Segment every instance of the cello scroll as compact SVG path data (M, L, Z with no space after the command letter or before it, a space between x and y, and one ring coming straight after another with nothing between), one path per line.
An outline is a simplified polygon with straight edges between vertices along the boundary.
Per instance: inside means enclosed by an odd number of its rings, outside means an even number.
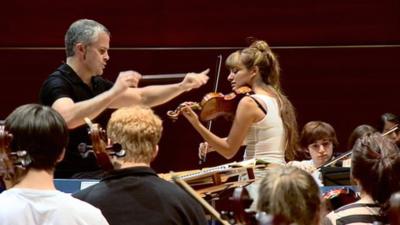
M108 142L106 132L100 125L96 123L92 123L92 122L89 118L85 118L85 122L86 122L89 128L89 132L92 144L91 146L84 143L81 143L78 147L79 150L85 158L89 152L89 151L94 153L96 158L97 163L103 170L108 171L114 169L114 166L111 160L111 156L121 157L125 156L126 152L122 148L120 144L114 144L110 145Z
M0 121L0 187L7 188L11 187L17 183L22 174L25 169L32 161L29 155L26 150L11 151L10 145L14 136L6 130L4 121Z
M106 146L107 140L105 130L100 127L98 123L92 123L90 119L86 118L85 117L85 121L89 127L89 133L91 138L93 151L95 154L97 163L102 169L107 170L105 171L111 170L114 168L110 158L106 150Z

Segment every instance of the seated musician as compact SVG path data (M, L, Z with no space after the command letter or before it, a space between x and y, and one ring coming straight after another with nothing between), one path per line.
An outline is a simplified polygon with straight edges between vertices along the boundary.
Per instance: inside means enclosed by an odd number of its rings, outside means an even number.
M285 165L285 158L291 160L294 158L295 147L297 143L297 123L294 111L294 107L281 90L280 83L280 69L279 62L276 56L265 41L258 40L252 43L249 47L233 52L226 60L226 64L230 71L228 78L233 90L235 91L244 86L250 87L254 94L244 97L239 101L230 131L228 137L225 138L217 136L211 132L200 122L199 118L190 107L184 108L182 112L191 124L207 143L200 146L201 151L203 146L211 146L218 153L228 159L232 158L239 150L243 143L247 144L244 156L244 160L257 159L262 160L272 166ZM264 175L264 170L256 170L256 181L247 187L253 200L257 198L258 183Z
M381 134L387 134L384 136L386 136L395 143L396 143L397 146L400 146L400 129L395 130L391 132L388 132L400 124L400 117L392 113L384 113L381 117L381 119L379 125L379 131L383 133Z
M312 174L319 186L323 186L321 179L321 175L317 168L321 166L332 158L333 153L334 149L338 146L338 143L335 130L331 125L325 122L319 121L309 121L303 128L300 137L300 151L304 152L312 157L310 160L296 161L292 161L288 162L287 166L293 166L298 167Z
M400 225L400 192L396 192L392 194L389 201L390 202L390 206L388 211L388 215L389 221L391 225Z
M354 145L357 140L358 139L366 135L371 134L377 132L377 130L373 127L370 125L366 124L362 124L362 125L357 126L352 132L349 137L348 142L347 148L348 150L352 149Z
M274 168L267 171L266 175L261 182L259 192L259 198L257 204L258 210L274 216L281 216L285 223L278 223L281 224L312 225L318 225L320 220L321 203L319 187L311 175L303 170L291 166Z
M13 187L5 191L0 194L0 224L5 225L25 225L42 224L75 225L104 225L108 224L106 220L98 209L84 202L74 198L68 194L57 191L53 183L53 176L55 165L62 160L68 140L68 131L66 123L61 116L54 110L49 107L33 104L29 104L17 108L7 117L5 127L13 136L10 147L12 152L21 151L26 151L26 165L24 171L21 172L21 177L16 177L16 182Z
M196 201L183 190L174 184L158 177L154 170L150 168L150 163L156 158L158 151L158 143L161 137L162 129L162 122L159 117L155 115L151 109L143 106L137 106L129 108L121 108L113 113L107 127L107 134L113 143L119 143L126 152L125 156L113 159L115 168L97 184L87 188L73 195L75 197L85 201L101 209L110 224L126 224L157 225L161 224L165 225L170 224L201 224L203 225L207 223L203 209Z
M360 138L356 142L352 150L352 166L351 175L360 190L361 195L361 199L353 203L344 206L328 214L324 220L324 224L328 225L343 224L372 224L377 221L383 224L388 224L386 214L388 202L392 194L400 190L400 157L398 153L399 149L395 144L385 137L378 133L374 133Z

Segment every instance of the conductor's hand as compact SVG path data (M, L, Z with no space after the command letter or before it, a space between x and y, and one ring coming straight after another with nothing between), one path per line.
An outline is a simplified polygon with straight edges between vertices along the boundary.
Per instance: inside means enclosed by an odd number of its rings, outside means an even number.
M180 83L181 88L185 91L189 91L193 89L198 88L203 85L206 84L209 78L207 75L209 71L209 69L207 69L199 73L189 73L185 76L184 80Z
M131 71L126 71L120 72L117 78L113 87L114 91L118 94L122 93L127 89L131 87L135 88L136 86L137 88L140 78L141 80L142 75L139 73L135 71L129 70Z

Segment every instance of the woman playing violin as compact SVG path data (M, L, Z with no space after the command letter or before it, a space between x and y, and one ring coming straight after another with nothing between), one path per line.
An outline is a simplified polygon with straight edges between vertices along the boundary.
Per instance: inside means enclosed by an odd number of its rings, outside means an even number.
M234 91L244 86L249 86L254 94L242 98L239 102L236 111L231 129L227 138L222 138L217 136L208 130L199 120L198 116L188 106L183 109L183 114L204 139L208 145L212 145L212 149L228 159L233 157L238 151L243 142L247 144L244 156L245 160L254 158L259 159L271 164L285 164L285 157L289 160L294 159L294 152L297 139L297 124L294 109L291 103L281 91L280 82L280 69L278 59L265 41L255 41L248 47L230 54L226 61L226 64L230 71L228 80L231 84ZM264 174L256 172L256 178Z

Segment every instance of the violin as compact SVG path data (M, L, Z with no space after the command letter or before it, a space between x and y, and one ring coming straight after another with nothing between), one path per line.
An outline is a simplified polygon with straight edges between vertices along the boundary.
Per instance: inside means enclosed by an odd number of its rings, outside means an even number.
M203 98L200 103L194 102L185 102L180 104L175 110L171 110L167 112L168 117L174 121L177 120L183 108L187 106L195 110L200 110L199 116L200 120L205 121L209 121L221 116L223 116L227 119L231 119L233 118L237 108L237 106L241 98L248 95L252 92L251 88L244 86L230 93L225 95L219 92L213 92L206 94Z
M121 157L125 156L126 153L119 144L109 145L107 139L106 131L100 127L100 125L96 123L92 123L89 118L85 118L85 121L89 127L89 133L91 138L92 144L91 146L84 143L81 143L78 148L81 153L83 157L87 156L89 152L93 152L95 155L97 163L103 170L108 171L114 169L114 166L111 160L110 156L114 156Z

